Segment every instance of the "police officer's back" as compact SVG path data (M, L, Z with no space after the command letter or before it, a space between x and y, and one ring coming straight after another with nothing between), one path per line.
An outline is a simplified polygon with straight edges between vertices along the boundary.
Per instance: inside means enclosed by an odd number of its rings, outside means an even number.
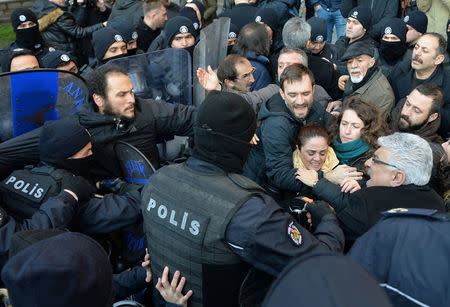
M450 299L450 263L448 257L450 253L450 214L440 213L436 210L413 208L396 208L382 213L385 217L356 241L348 255L358 262L366 269L375 276L385 290L394 306L447 306Z
M144 219L144 230L148 239L149 250L152 255L153 276L160 276L165 265L169 266L170 271L180 270L187 281L186 288L195 291L190 301L191 306L237 306L240 286L249 264L275 277L293 257L315 250L329 249L342 251L343 235L331 210L325 205L312 206L311 213L315 222L317 237L313 236L284 211L255 183L242 175L242 169L251 147L249 143L256 129L256 120L253 108L237 94L212 91L199 108L194 134L195 142L192 156L184 164L167 166L157 171L144 189L141 207Z

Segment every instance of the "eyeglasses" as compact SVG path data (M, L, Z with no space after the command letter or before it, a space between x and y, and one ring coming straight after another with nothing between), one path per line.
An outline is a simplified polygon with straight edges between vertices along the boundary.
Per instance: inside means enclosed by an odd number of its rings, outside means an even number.
M252 70L248 73L246 73L239 77L236 77L236 79L247 79L255 72L256 68L254 67L252 67Z
M376 159L373 155L372 157L372 161L375 163L388 166L398 169L399 169L398 167L392 164L389 164L389 163Z

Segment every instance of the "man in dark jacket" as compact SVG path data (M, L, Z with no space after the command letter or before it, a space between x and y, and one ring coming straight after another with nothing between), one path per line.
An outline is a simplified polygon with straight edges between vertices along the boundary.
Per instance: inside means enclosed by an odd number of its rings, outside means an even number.
M94 149L97 159L97 163L105 168L107 174L117 177L121 175L113 150L114 143L119 140L123 140L135 146L150 160L155 167L159 167L159 157L156 145L158 137L169 135L191 136L193 132L194 108L182 105L165 103L151 100L135 99L133 92L133 86L130 79L124 70L114 65L106 64L93 71L89 76L87 82L91 99L90 103L84 104L78 109L78 113L80 124L87 128L92 136Z
M298 132L303 125L309 123L315 123L324 127L331 116L319 103L313 101L314 85L314 78L311 71L301 64L293 64L284 69L280 79L281 92L262 104L258 117L262 122L256 133L260 141L251 151L244 169L244 175L261 185L273 187L278 192L282 194L284 190L299 192L309 190L303 183L295 179L296 170L293 166L293 151ZM277 198L286 198L281 195Z
M331 62L338 64L345 50L336 46L336 45L327 42L328 35L327 32L327 26L325 20L318 17L313 17L307 20L308 23L311 27L311 36L309 41L306 47L311 51L313 55L327 59Z
M149 1L143 3L142 7L143 13L143 17L140 18L136 26L136 29L139 37L138 42L138 48L146 52L152 42L161 32L168 18L167 13L166 7L164 6L162 1Z
M444 139L450 136L450 77L444 69L442 64L445 58L444 54L446 50L446 41L440 34L434 33L426 33L417 40L411 59L401 62L393 69L388 78L394 92L395 98L397 102L408 95L412 90L420 84L431 83L438 85L442 90L444 94L444 104L441 110L441 121L440 134Z
M89 199L94 189L82 176L75 176L68 171L62 170L57 171L48 165L40 165L39 167L13 171L0 185L2 200L0 227L1 242L0 247L0 266L4 264L10 244L10 239L14 233L23 230L67 228L78 212L78 204L83 203ZM70 121L68 125L63 122L50 122L42 131L42 141L40 145L43 160L51 160L56 164L56 157L65 157L58 160L61 168L63 164L66 169L81 172L85 171L88 166L86 159L77 159L81 156L88 154L90 150L90 138L85 129ZM64 135L63 139L58 139L53 136L58 133ZM90 223L92 218L87 219ZM65 132L60 130L66 128ZM64 159L69 157L73 159Z
M238 306L239 289L250 265L270 276L265 280L272 280L293 258L303 254L324 250L342 251L342 234L328 205L321 203L310 204L307 208L315 220L316 229L313 235L303 228L254 182L241 175L243 166L251 146L250 141L256 129L256 118L251 106L236 94L212 91L200 106L194 132L196 142L193 149L193 155L185 163L166 166L157 171L151 178L143 191L141 208L144 219L144 227L152 257L153 280L162 273L166 264L172 272L179 269L186 278L186 289L192 289L194 293L190 300L190 306ZM249 285L254 287L256 282Z
M48 43L53 44L59 48L57 49L69 52L74 52L77 59L81 57L81 51L78 47L79 39L88 37L95 31L107 25L106 22L86 27L82 27L77 24L73 15L66 10L65 4L64 0L39 0L33 4L31 9L41 21L39 25L43 37ZM85 63L79 63L80 65Z
M385 21L390 18L397 17L399 1L395 0L341 0L341 12L344 17L347 17L351 15L351 10L356 6L366 7L372 11L371 21L372 29L375 33L379 33L384 25Z
M392 18L387 21L384 28L382 28L379 50L378 66L380 67L384 75L388 76L396 64L400 62L403 59L407 49L407 44L406 40L408 29L404 21L398 18Z
M378 138L378 142L381 147L376 150L372 157L364 163L369 169L370 178L367 182L367 187L352 193L341 192L341 187L330 183L327 179L311 179L305 171L299 177L304 183L313 187L313 193L318 197L330 203L335 210L348 240L353 240L360 236L375 224L381 217L381 212L397 207L434 209L440 212L444 212L444 201L435 191L428 186L433 164L432 150L426 141L417 135L405 133L395 133L392 135Z
M34 53L38 59L42 58L51 49L44 40L39 30L38 20L36 16L30 9L24 8L19 8L14 10L10 18L13 29L16 35L16 40L4 49L6 50L10 50L19 48L28 49L34 52Z

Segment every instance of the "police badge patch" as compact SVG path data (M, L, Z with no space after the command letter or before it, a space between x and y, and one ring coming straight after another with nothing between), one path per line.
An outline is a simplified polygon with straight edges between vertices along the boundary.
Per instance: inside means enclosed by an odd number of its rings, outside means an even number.
M392 32L392 31L391 27L386 27L384 33L387 34L391 34Z
M407 23L409 20L409 16L405 16L404 18L404 22Z
M236 38L236 33L234 32L230 32L228 36L228 38L232 39L235 38Z
M187 27L183 25L183 27L182 25L179 29L179 32L182 34L184 34L188 32L188 28Z
M60 58L62 61L67 62L70 60L69 56L66 54L62 54Z
M356 11L352 13L351 17L355 18L356 19L357 19L358 13L358 11Z
M123 40L122 36L118 34L117 33L114 37L115 41L118 42L122 42Z
M298 246L302 244L302 237L297 227L294 223L295 222L291 221L288 226L288 234L293 242L294 242L294 244L298 245Z
M25 15L21 15L20 14L19 19L21 22L25 22L26 20L26 16Z
M319 42L323 42L324 38L322 35L318 35L316 38L316 41Z
M255 22L261 22L262 19L261 16L257 16L255 19Z
M132 34L132 39L134 40L138 38L138 34L135 30Z

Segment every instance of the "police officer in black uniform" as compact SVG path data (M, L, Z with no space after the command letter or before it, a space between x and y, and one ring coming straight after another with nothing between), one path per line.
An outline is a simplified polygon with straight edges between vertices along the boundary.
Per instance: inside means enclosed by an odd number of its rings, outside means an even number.
M308 205L315 226L315 236L303 228L255 183L242 175L242 169L250 149L250 141L256 129L256 119L254 111L246 101L237 94L212 91L199 108L194 134L195 144L192 156L185 163L163 167L149 181L143 191L141 208L144 220L144 227L152 260L153 276L161 276L165 265L169 266L171 273L178 269L187 280L186 289L192 289L194 294L190 300L190 306L237 306L239 289L243 278L248 270L248 264L275 277L292 258L312 251L327 250L342 251L344 238L334 214L325 203Z
M43 163L37 167L30 167L12 172L0 185L1 196L0 219L0 268L7 259L11 236L16 232L26 230L67 228L78 211L78 204L87 200L93 192L91 185L81 176L75 176L71 173L62 169L56 169L55 166L60 163L65 164L66 168L78 173L77 167L81 171L82 159L62 159L62 157L78 157L82 151L90 142L90 137L84 128L74 125L61 124L57 121L45 125L41 132L40 152ZM56 134L58 131L68 139L52 137L51 134ZM50 147L48 141L52 141L53 146ZM50 165L50 159L56 164Z
M71 218L70 229L89 234L108 233L138 223L142 220L139 207L140 203L140 192L135 190L123 196L110 193L100 197L94 197L95 189L93 183L88 181L94 160L92 149L91 137L87 130L79 124L75 118L66 118L61 120L46 122L40 133L39 144L40 163L36 167L28 166L23 169L12 172L0 185L4 205L8 213L21 220L31 217L45 202L63 191L64 185L71 183L70 191L75 191L73 196L82 195L77 200L80 204L77 209L75 215Z

